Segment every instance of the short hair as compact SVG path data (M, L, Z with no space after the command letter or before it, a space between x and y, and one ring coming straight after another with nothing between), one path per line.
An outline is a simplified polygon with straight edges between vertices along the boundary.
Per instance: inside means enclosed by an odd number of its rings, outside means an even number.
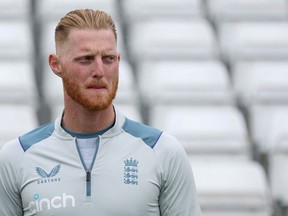
M61 43L63 43L68 37L71 30L76 29L97 29L95 30L104 29L111 29L115 37L115 38L117 42L117 37L116 26L111 16L105 12L104 11L88 9L78 9L69 12L62 18L61 19L56 27L55 32L55 39L56 47Z

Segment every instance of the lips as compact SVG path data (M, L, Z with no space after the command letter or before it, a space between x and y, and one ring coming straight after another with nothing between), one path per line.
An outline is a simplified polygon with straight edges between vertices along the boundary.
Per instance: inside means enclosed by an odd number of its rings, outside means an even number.
M106 89L106 87L104 86L100 86L96 85L96 87L94 84L93 86L89 86L86 88L91 89Z
M86 85L87 89L106 89L107 87L107 85L105 83L101 82L96 83L94 82L95 83L90 83Z
M99 83L100 82L96 83L95 82L93 83L88 83L90 84L86 85L86 89L90 92L94 94L96 93L97 94L101 94L107 91L108 87L107 89L107 84L106 86L103 82Z

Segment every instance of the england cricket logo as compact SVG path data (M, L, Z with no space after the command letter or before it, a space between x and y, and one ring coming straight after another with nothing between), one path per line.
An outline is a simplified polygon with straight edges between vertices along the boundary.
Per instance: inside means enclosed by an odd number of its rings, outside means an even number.
M138 161L134 159L131 158L129 159L124 160L124 183L127 184L134 185L138 185Z

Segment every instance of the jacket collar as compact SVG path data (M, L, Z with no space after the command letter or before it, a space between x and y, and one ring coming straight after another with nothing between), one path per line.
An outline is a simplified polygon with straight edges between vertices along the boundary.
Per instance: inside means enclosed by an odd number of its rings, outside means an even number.
M107 131L102 135L102 138L106 138L115 136L122 132L122 128L126 120L126 118L114 105L115 117L115 122L114 126ZM54 123L56 135L57 136L62 139L69 140L74 139L71 135L64 130L61 125L62 118L63 112L62 114L58 116Z

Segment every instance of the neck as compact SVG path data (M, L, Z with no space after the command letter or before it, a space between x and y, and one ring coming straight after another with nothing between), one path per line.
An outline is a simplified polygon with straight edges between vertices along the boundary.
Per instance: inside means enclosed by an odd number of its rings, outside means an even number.
M114 109L112 103L108 108L98 111L92 111L88 110L83 107L82 106L80 110L70 109L66 105L64 112L64 114L62 120L62 126L70 131L77 133L93 133L104 129L112 125L115 120L115 114Z

